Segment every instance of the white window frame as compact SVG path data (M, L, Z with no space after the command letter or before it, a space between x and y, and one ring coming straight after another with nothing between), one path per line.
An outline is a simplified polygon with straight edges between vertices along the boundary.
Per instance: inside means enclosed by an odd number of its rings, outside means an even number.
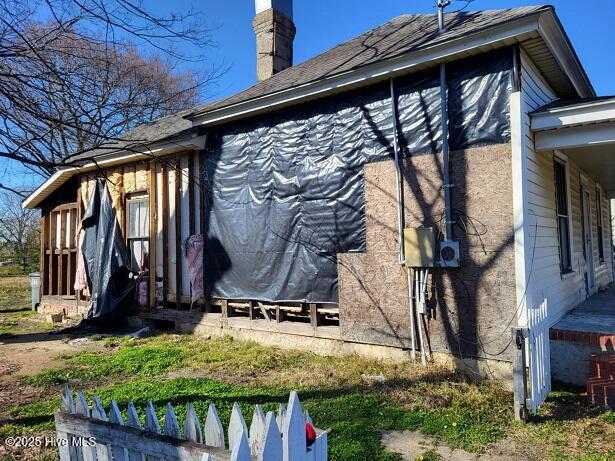
M126 198L126 238L127 248L130 255L131 266L131 270L135 270L131 263L134 257L132 253L131 242L136 241L147 242L148 248L148 255L151 251L151 239L149 221L150 206L149 195L146 193L140 193L138 194L132 194ZM140 203L144 201L147 205L147 221L146 232L147 236L131 236L130 232L132 227L130 220L130 203ZM150 267L153 261L149 261Z
M554 151L553 161L558 162L563 165L565 169L566 189L566 194L568 213L568 235L570 250L570 271L566 272L559 272L562 279L574 276L577 272L577 268L575 263L574 252L573 227L573 220L571 194L570 168L568 156L557 150ZM558 221L556 195L556 189L555 176L554 179L554 192L555 206L556 230L558 225ZM561 259L561 255L559 249L559 230L558 232L557 238L558 240L558 258ZM552 168L556 168L554 164Z

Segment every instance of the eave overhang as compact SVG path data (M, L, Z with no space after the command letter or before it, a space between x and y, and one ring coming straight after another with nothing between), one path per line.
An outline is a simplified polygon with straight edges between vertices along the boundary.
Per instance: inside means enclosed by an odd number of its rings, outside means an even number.
M93 160L89 160L79 165L62 167L55 172L21 203L23 208L38 208L43 201L75 175L86 173L141 160L150 159L178 152L190 150L201 150L205 144L205 136L201 135L167 142L154 143L148 147L143 147L138 149L124 150L102 154Z

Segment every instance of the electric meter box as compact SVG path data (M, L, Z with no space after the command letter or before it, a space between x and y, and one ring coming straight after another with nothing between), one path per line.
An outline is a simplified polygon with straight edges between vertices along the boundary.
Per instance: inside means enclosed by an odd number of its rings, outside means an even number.
M405 263L406 267L435 267L435 235L432 227L420 227L416 228L404 228L404 243Z

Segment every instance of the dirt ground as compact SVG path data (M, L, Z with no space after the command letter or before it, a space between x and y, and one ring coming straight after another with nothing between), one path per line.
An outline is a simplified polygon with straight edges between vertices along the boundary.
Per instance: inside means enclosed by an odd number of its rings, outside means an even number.
M0 416L5 408L33 402L50 393L49 389L31 386L20 382L17 377L24 375L31 375L49 368L63 367L63 363L55 357L64 354L72 354L82 351L94 351L102 348L102 343L93 341L81 342L70 341L76 337L69 335L61 335L49 333L33 333L0 339L0 349L2 353L2 360L0 364Z

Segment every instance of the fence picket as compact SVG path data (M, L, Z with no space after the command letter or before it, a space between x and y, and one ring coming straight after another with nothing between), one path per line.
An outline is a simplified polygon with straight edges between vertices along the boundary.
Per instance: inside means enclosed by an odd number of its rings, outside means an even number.
M282 429L283 457L283 461L305 461L306 451L305 421L297 393L294 391L290 393L288 408Z
M75 414L75 406L72 394L68 385L69 384L64 384L63 389L61 395L60 409L68 413Z
M94 395L93 403L91 413L92 418L97 419L103 421L107 421L107 416L101 401L100 397L98 395Z
M136 429L140 429L142 428L139 416L133 403L128 401L127 411L126 426L132 427ZM128 457L128 461L142 461L142 455L139 451L133 450L127 450Z
M160 426L158 418L155 409L151 400L149 400L146 409L144 429L147 431L155 433L160 435ZM162 461L162 458L153 456L146 456L146 461Z
M61 411L72 414L76 413L75 412L75 407L71 391L68 384L64 384L61 395L60 407ZM71 451L68 445L60 444L59 447L59 453L60 461L71 461ZM66 432L58 431L57 435L58 439L65 440L69 440L70 435Z
M202 443L202 433L201 426L199 421L193 404L188 402L186 409L186 414L185 418L184 427L185 439L197 443Z
M231 451L231 461L252 461L249 444L247 436L247 429L244 422L243 426L240 424L235 427L236 432L234 435L233 447ZM229 445L231 438L231 434L229 431ZM233 404L237 406L237 403ZM230 424L229 426L229 430L230 432Z
M308 412L303 413L297 392L290 393L288 408L281 404L277 413L271 411L265 416L260 405L255 406L249 432L239 404L234 402L228 429L229 448L225 449L225 435L215 405L210 404L203 432L193 404L187 403L183 437L188 441L180 440L180 430L176 414L171 404L167 403L162 432L166 437L161 436L161 424L151 400L145 407L145 418L143 424L134 404L128 401L125 425L117 403L113 400L107 414L99 396L94 396L91 409L82 391L74 396L66 385L62 390L61 411L55 415L57 437L77 440L83 442L59 447L61 461L275 461L327 461L327 433L316 428L317 438L310 448L306 448L305 426L306 420L312 422ZM278 422L281 418L283 426L281 431ZM97 444L89 446L93 437Z
M249 438L251 453L255 457L262 447L262 443L265 429L265 417L263 412L261 406L257 404L254 410L253 416L249 430Z
M145 430L159 434L161 431L159 421L155 409L151 400L149 400L146 407L145 422L144 426Z
M116 401L112 399L109 415L109 422L120 425L125 425L120 411ZM125 449L118 445L111 445L111 454L114 461L126 461L127 457L127 453Z
M271 411L266 414L265 427L261 451L257 454L256 459L258 461L282 461L283 452L282 443L282 437L277 424L275 414Z
M209 406L205 424L205 444L214 447L221 448L225 448L225 444L224 429L218 415L215 405L212 402Z
M99 396L95 394L91 411L91 418L106 422L107 420L107 416ZM97 461L112 461L111 454L109 447L101 443L96 443L95 448Z
M246 435L248 432L247 427L240 408L236 401L233 405L228 430L229 450L233 451L241 436L242 430Z
M77 437L75 437L77 443L72 443L73 447L72 447L75 452L75 456L84 461L96 461L96 452L95 447L85 446L82 439L77 442ZM77 398L75 402L75 413L83 416L90 417L91 415L87 400L82 391L77 391Z
M75 410L76 414L77 414L89 417L90 415L90 411L88 406L87 401L82 391L77 392L77 399L75 403Z
M164 421L164 435L176 438L180 438L180 431L178 421L173 407L171 403L167 403L165 416Z
M284 404L280 404L278 408L277 421L278 428L282 429L286 415L286 407Z
M544 402L551 387L550 360L549 327L547 305L546 299L537 307L528 309L528 338L527 336L529 355L530 385L530 409L535 415L539 406Z

